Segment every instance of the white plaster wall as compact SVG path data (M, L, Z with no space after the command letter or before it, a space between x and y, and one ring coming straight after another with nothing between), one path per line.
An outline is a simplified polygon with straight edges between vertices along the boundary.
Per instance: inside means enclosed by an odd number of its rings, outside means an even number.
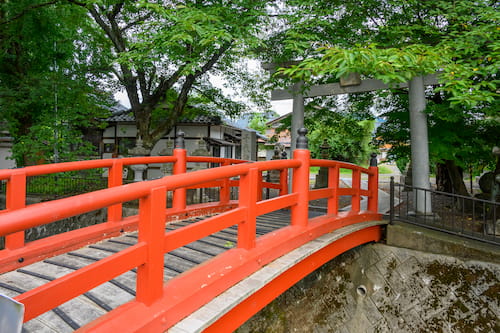
M192 126L186 125L188 126L179 126L178 125L177 130L181 130L185 133L185 137L204 137L208 136L208 129L206 125L204 126Z
M4 147L0 147L0 169L6 169L15 168L16 166L15 161L7 158L11 156L11 153L10 148Z
M212 138L219 139L223 139L223 132L221 127L219 126L214 126L211 128L210 137Z
M114 127L109 127L104 130L103 133L103 137L114 137L115 133L115 127L113 126Z
M169 140L170 139L161 139L156 143L152 149L151 154L152 156L156 156L161 155L158 153L167 147L167 142L170 141L171 141L172 145L172 149L174 147L175 143L173 139Z
M137 129L136 129L135 125L119 125L118 128L117 133L117 137L131 137L135 138L137 133Z

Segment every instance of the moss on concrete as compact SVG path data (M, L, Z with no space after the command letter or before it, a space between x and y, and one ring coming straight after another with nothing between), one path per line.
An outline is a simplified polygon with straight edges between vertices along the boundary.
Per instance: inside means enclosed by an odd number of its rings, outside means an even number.
M332 260L313 273L309 275L258 313L236 331L240 333L256 332L413 332L500 332L497 315L500 308L500 266L489 263L462 261L454 258L387 246L380 244L362 246ZM366 286L366 294L361 295L355 291L361 285Z

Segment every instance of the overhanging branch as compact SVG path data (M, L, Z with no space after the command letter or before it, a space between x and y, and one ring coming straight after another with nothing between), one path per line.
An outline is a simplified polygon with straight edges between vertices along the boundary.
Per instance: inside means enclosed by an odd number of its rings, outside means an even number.
M55 4L60 1L55 0L53 1L49 1L44 3L32 5L28 6L25 8L19 13L8 19L2 20L0 21L0 25L4 25L16 20L20 18L26 14L28 12L32 10L48 6Z

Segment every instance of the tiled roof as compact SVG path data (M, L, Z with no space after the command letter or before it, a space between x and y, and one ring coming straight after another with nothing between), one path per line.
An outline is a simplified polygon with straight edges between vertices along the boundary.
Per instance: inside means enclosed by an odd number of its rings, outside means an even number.
M223 123L221 117L217 116L202 115L198 115L192 119L184 118L179 120L178 123L191 123L208 124L219 125Z
M207 124L218 125L222 124L222 120L219 116L199 115L191 119L185 118L180 119L177 123L192 124ZM135 118L131 110L125 110L116 108L115 110L112 110L112 116L106 119L106 121L111 122L134 122Z
M129 110L125 110L127 111L113 112L112 116L106 119L106 121L111 122L134 122L135 120L133 113Z

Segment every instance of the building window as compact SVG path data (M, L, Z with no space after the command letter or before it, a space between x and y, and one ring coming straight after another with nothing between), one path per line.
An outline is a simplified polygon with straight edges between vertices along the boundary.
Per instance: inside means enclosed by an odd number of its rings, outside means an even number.
M225 152L224 157L227 158L232 158L233 156L233 151L232 146L224 146L224 154Z

